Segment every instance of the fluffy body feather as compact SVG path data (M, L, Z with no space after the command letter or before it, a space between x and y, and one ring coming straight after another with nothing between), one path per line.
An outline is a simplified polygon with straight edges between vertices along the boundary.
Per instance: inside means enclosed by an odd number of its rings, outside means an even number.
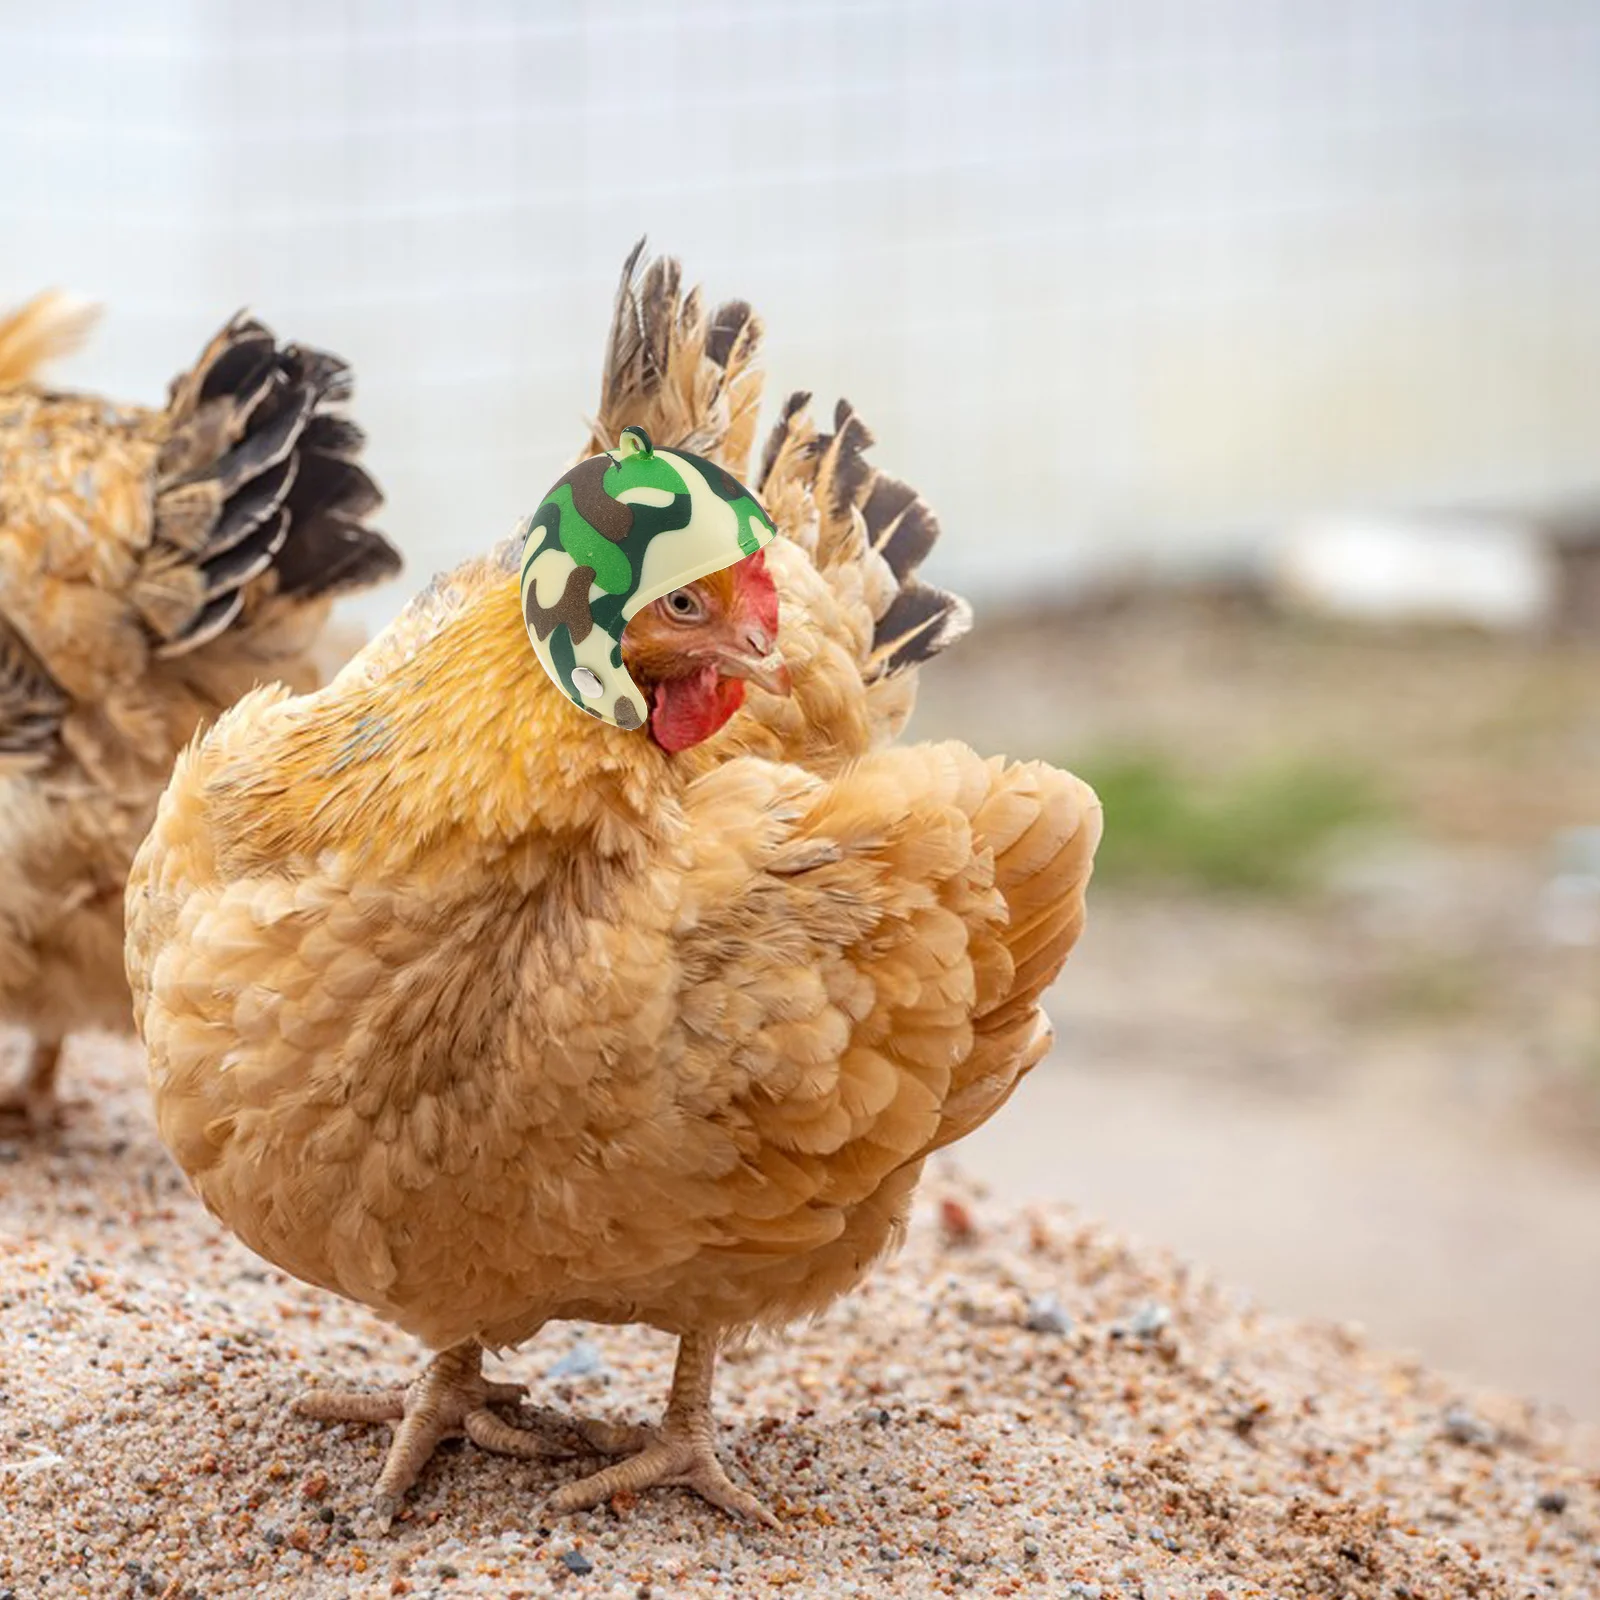
M679 1378L655 1452L561 1492L558 1509L648 1482L689 1482L723 1506L760 1515L709 1459L709 1355L725 1335L815 1312L851 1287L898 1234L926 1155L984 1121L1049 1045L1039 1000L1079 933L1100 811L1087 786L1046 766L985 760L960 745L891 747L910 705L910 669L957 632L966 610L913 578L933 521L916 497L865 464L866 432L843 407L834 434L820 438L791 403L768 453L767 501L782 534L767 550L781 596L780 646L794 677L788 700L757 690L720 733L680 755L581 718L545 678L523 636L512 543L436 582L323 692L296 700L280 689L252 694L182 757L129 883L129 965L161 1132L209 1207L255 1250L301 1278L362 1302L439 1351L517 1345L553 1318L648 1323L682 1337ZM636 279L630 258L612 335L597 438L631 421L743 473L755 400L757 322L742 304L706 315L661 262ZM380 1490L398 1492L416 1469L392 1460ZM315 1415L400 1416L354 1403Z
M123 957L122 899L126 873L178 752L197 728L258 683L281 679L305 690L319 681L312 657L334 594L390 575L399 565L392 548L363 522L380 497L357 461L362 436L333 409L349 392L343 365L319 352L279 346L261 325L238 317L212 341L194 370L175 381L167 408L154 411L41 388L31 382L36 362L66 351L84 332L84 312L72 302L47 294L0 324L0 1015L35 1034L35 1058L19 1109L48 1113L55 1053L68 1029L91 1024L126 1031L131 1021Z

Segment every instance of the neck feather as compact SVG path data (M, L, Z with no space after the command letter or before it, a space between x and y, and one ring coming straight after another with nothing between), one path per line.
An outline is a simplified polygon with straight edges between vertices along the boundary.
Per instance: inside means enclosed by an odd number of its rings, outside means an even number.
M469 598L444 628L385 678L343 691L333 705L322 696L286 704L271 750L258 750L213 789L262 856L352 849L391 861L459 851L464 862L481 860L484 849L512 848L537 836L562 836L605 857L636 858L671 826L674 808L661 803L679 781L671 762L643 730L623 731L584 716L546 677L526 639L515 578L491 585Z

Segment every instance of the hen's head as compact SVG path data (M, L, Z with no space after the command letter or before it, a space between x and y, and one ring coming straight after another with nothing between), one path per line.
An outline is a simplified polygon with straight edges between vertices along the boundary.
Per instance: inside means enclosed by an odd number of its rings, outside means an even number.
M669 754L688 749L715 734L743 703L746 680L780 696L790 693L789 671L777 654L778 593L761 551L729 567L694 581L652 602L629 621L622 640L623 665L649 700L648 728L657 744Z

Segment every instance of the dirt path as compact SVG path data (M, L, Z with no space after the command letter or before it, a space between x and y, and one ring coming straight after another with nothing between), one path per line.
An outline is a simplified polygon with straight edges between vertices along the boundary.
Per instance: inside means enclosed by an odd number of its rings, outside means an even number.
M1514 1138L1475 1119L1401 1106L1371 1086L1313 1099L1266 1096L1211 1079L1088 1069L1060 1057L1041 1068L1003 1115L962 1146L962 1162L1008 1200L1065 1199L1200 1261L1278 1311L1362 1322L1376 1343L1416 1351L1432 1365L1561 1403L1600 1423L1600 1176L1593 1161Z

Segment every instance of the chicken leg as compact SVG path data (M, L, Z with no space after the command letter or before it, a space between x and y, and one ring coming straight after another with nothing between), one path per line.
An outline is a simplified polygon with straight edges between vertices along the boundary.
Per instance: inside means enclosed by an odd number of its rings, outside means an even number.
M488 1381L481 1375L482 1346L468 1340L437 1355L417 1380L402 1390L379 1392L310 1389L292 1407L298 1415L316 1420L365 1423L394 1422L394 1437L375 1491L374 1510L386 1532L404 1496L443 1439L463 1435L488 1451L532 1460L573 1454L571 1444L564 1451L539 1433L509 1425L489 1407L517 1404L526 1392L525 1385Z
M59 1115L56 1081L62 1045L60 1040L37 1039L33 1043L27 1067L20 1082L11 1090L0 1094L0 1124L20 1124L23 1132L39 1134L54 1126Z
M557 1490L548 1502L551 1512L562 1513L594 1507L619 1492L674 1485L688 1486L710 1503L734 1515L777 1528L777 1518L751 1494L733 1484L716 1456L711 1401L716 1352L714 1340L706 1334L689 1334L681 1337L667 1407L660 1428L650 1429L577 1420L574 1425L588 1444L605 1454L637 1451L624 1460Z

